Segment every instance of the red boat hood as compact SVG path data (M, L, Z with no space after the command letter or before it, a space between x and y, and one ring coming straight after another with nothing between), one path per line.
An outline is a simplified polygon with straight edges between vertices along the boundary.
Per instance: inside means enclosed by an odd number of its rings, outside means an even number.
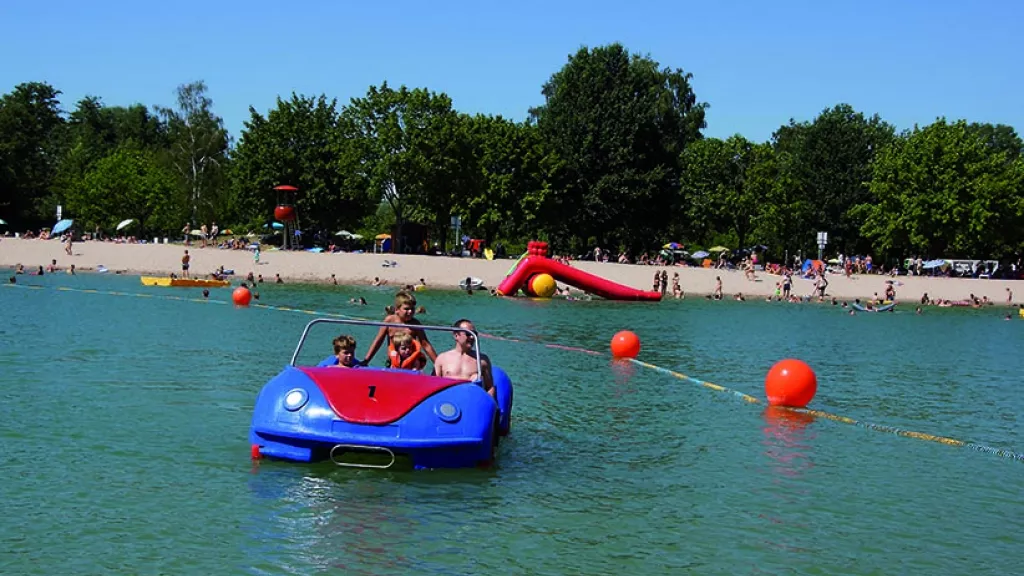
M423 375L407 372L355 368L351 369L332 367L299 367L303 372L317 385L338 417L350 423L377 425L389 424L398 420L429 397L449 387L470 381Z

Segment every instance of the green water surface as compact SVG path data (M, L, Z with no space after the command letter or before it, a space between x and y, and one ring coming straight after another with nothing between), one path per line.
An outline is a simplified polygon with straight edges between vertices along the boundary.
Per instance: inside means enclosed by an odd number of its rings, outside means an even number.
M830 306L693 301L652 304L511 300L436 291L419 292L423 322L445 324L466 315L484 332L523 342L485 339L482 348L516 380L513 433L500 447L500 465L490 471L358 471L333 466L250 461L247 435L253 402L260 387L287 363L309 314L167 299L167 295L199 297L200 289L143 288L135 276L19 277L19 287L0 287L0 504L0 574L1019 574L1024 543L1024 462L825 420L779 419L759 406L632 364L542 345L555 344L605 351L613 332L628 327L642 336L642 360L762 397L764 374L775 360L793 355L816 367L820 388L812 407L865 421L959 438L999 448L1024 451L1021 344L1024 320L1002 321L1002 310L930 310L849 316ZM266 285L260 303L379 317L394 289ZM311 360L327 355L333 329L313 332ZM154 295L149 298L66 291L57 287ZM355 331L363 352L372 333ZM231 292L220 288L210 298L226 302ZM361 294L370 302L365 308L347 303Z

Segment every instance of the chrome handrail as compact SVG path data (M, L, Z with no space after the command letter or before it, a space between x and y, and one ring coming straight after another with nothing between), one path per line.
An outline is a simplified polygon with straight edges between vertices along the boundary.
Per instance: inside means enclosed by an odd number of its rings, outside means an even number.
M377 321L354 320L327 318L318 318L309 322L305 327L289 363L290 366L295 366L299 354L311 328L315 325L321 323L384 327L391 328L406 328L414 330L431 330L455 333L460 332L470 332L474 337L474 344L473 348L477 365L477 371L478 379L483 381L483 375L481 357L479 346L480 340L479 335L476 331L458 327L402 324Z

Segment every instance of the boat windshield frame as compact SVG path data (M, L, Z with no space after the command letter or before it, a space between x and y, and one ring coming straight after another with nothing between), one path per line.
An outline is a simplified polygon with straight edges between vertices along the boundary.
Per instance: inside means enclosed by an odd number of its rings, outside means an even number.
M298 357L311 329L318 324L336 324L360 326L368 326L394 328L406 328L412 330L434 331L454 333L465 332L472 334L474 338L473 350L477 367L478 380L483 378L479 332L460 327L447 326L417 325L394 323L389 323L381 321L355 320L331 318L318 318L309 322L305 327L288 365L295 368Z

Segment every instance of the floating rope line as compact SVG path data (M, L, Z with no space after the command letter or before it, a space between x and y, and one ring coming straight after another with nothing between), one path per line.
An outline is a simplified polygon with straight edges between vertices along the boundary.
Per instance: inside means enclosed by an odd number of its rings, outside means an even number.
M962 447L1002 457L1024 462L1024 454L947 437L902 429L886 425L875 424L861 421L848 417L817 410L803 408L775 407L776 408L809 415L885 433L958 447ZM742 392L730 389L723 386L688 376L688 375L635 359L629 361L641 366L717 391L731 394L746 402L753 404L766 404L763 400Z
M826 419L879 432L952 446L965 448L1008 459L1024 462L1024 454L952 438L860 421L855 419L818 410L802 408L776 407L780 409ZM222 300L142 293L134 293L65 287L53 287L17 284L1 284L5 287L38 290L52 289L57 291L66 292L159 299L163 300L197 302L206 304L227 305L234 303ZM635 359L628 359L632 363L651 370L719 392L730 394L747 403L762 405L767 404L757 397L707 381L692 377L680 372ZM359 316L274 305L255 303L250 307L268 310L299 313L308 315L360 320L370 320ZM596 356L604 356L604 353L577 347L504 337L480 332L481 337L496 340L527 344L538 344L548 348L566 351L578 352Z

